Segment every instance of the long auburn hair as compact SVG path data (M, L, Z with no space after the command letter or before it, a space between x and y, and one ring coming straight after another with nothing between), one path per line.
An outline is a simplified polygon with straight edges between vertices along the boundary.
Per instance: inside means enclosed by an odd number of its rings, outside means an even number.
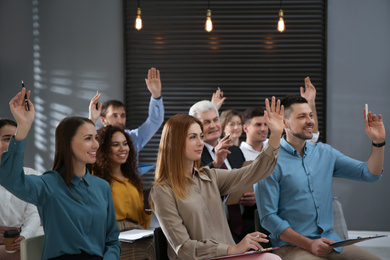
M113 177L111 173L111 160L109 157L112 140L113 135L118 132L122 133L125 137L129 148L129 154L127 159L125 163L121 165L121 169L124 176L129 179L132 184L136 187L138 191L142 194L143 190L143 187L137 166L137 153L135 149L131 138L121 127L110 125L100 128L98 131L98 136L99 148L97 151L97 155L96 162L93 166L93 174L105 180L111 184Z
M79 127L86 123L94 124L90 119L83 117L75 116L66 117L61 120L56 128L55 135L55 152L53 166L53 170L59 172L64 179L68 187L70 186L70 182L74 175L73 170L73 162L72 160L73 156L73 152L71 148L71 143L72 139L75 135ZM91 165L87 164L88 170L91 170Z
M176 197L182 199L186 198L189 181L185 174L184 161L186 139L189 127L194 123L198 124L203 132L202 123L196 118L192 116L184 114L176 114L167 121L163 129L159 147L156 169L154 185L159 184L171 187ZM200 165L200 160L194 162L194 167L199 169ZM168 180L168 184L164 182Z

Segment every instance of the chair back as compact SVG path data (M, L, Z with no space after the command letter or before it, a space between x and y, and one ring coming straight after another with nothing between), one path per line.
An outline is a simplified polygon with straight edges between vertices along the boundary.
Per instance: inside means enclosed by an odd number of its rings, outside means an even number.
M269 239L268 237L270 234L270 232L269 232L261 226L260 221L259 215L258 213L258 209L255 209L254 213L255 229L257 231L263 233L267 235L267 239ZM260 242L260 245L264 248L268 248L272 247L270 242L266 243L262 242Z
M44 235L40 235L22 240L20 244L20 259L23 260L41 260L43 245L44 239Z
M168 247L168 243L166 238L161 228L162 227L157 227L154 231L154 238L155 250L156 260L169 260L167 251Z

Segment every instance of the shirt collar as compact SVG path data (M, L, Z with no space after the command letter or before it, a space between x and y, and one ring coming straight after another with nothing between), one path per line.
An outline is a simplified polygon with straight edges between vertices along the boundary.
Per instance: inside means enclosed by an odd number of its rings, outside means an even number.
M88 170L87 170L86 174L82 177L76 176L78 175L73 175L73 179L72 177L71 182L74 186L80 185L78 184L83 181L89 186L91 181L91 175Z
M206 147L210 154L211 154L214 148L214 147L209 144L205 142L204 143L205 147Z
M281 140L281 144L280 144L283 149L290 154L294 156L299 156L299 155L296 149L284 139L286 138L284 136ZM304 153L303 157L306 157L309 152L311 147L309 143L306 140L304 149Z
M204 174L200 174L195 167L194 170L193 177L197 176L201 179L205 181L211 181L211 180L208 175Z

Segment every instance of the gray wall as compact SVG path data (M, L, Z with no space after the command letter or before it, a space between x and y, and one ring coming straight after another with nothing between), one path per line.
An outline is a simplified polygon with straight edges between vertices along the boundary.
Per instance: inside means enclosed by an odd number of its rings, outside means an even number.
M368 103L369 109L375 113L381 113L389 136L390 128L390 50L390 0L329 0L328 5L328 67L327 125L328 143L345 154L363 161L367 160L371 150L371 143L365 132L363 124L363 112L364 104ZM390 165L390 155L388 150L385 156L385 172L381 180L375 183L363 183L340 179L334 179L333 195L339 196L343 205L348 226L352 230L390 230L390 188L390 177L389 173Z
M20 89L20 80L24 80L27 86L33 90L33 101L37 107L37 118L28 143L25 164L41 171L51 168L53 151L54 128L58 121L67 114L87 115L89 99L95 94L97 89L104 94L104 99L113 98L123 100L123 52L122 1L118 0L105 1L101 0L35 0L31 1L17 0L0 0L0 117L11 117L8 106L9 99ZM329 0L328 5L328 109L327 113L328 133L328 142L344 153L357 159L366 160L370 152L370 142L365 134L362 119L362 110L367 102L371 110L384 116L386 128L390 131L390 113L388 99L390 95L390 53L387 49L390 45L390 0ZM338 179L334 181L334 195L339 196L344 208L349 228L357 230L390 230L390 205L387 199L390 195L390 177L385 173L381 181L373 184L361 183ZM384 167L388 170L390 161L388 159ZM386 159L390 158L387 152Z
M64 1L40 0L27 1L21 0L0 0L0 81L1 117L11 117L7 103L20 87L20 83L22 79L33 93L32 98L37 110L36 120L28 142L25 164L41 172L51 168L54 149L54 130L59 120L68 115L88 116L88 110L89 100L95 95L97 90L103 94L103 100L112 99L123 100L123 90L124 80L122 6L122 1L118 0L105 1L101 0L68 0Z

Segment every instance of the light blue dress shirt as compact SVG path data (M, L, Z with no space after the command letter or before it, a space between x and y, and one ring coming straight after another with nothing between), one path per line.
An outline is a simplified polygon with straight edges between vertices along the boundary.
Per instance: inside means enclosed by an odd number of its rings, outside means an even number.
M0 184L20 199L36 205L43 224L45 235L42 259L47 259L67 254L79 254L83 251L89 254L101 256L104 260L119 259L120 252L119 231L117 225L110 187L107 182L87 172L83 178L74 176L68 188L62 176L56 171L47 171L42 176L24 175L23 162L26 139L17 142L12 136L7 153L2 153L0 169Z
M378 180L382 177L373 175L369 172L366 163L347 157L327 144L319 143L313 144L306 142L303 158L283 137L281 144L277 165L271 176L254 185L256 200L262 226L270 232L270 239L273 246L281 247L289 244L279 238L280 234L290 227L297 232L311 239L316 239L323 237L338 241L342 239L332 230L333 224L332 193L332 177L340 177L358 181L373 182ZM337 248L338 252L342 248Z
M163 101L162 97L155 99L151 97L149 105L149 115L147 119L141 126L136 129L131 130L127 129L124 131L131 136L133 142L137 153L139 153L161 126L164 120L164 108Z

